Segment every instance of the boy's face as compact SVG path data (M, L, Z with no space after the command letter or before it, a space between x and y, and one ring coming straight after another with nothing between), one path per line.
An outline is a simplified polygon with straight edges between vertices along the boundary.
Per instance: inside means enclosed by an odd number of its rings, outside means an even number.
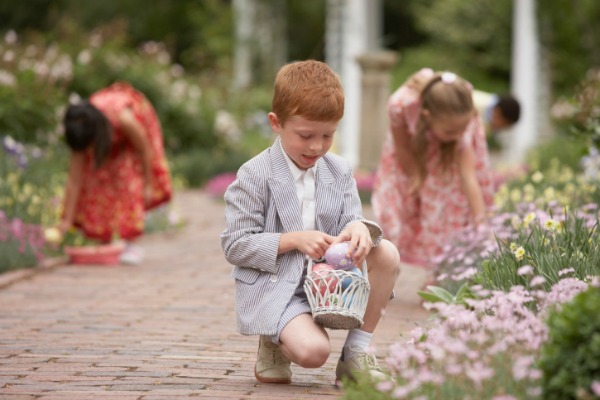
M320 158L327 153L333 142L333 138L338 125L338 121L330 121L328 122L308 120L300 116L292 116L282 125L275 114L272 112L268 114L272 130L281 136L281 143L284 150L297 167L304 170L313 167Z
M509 128L512 124L512 123L505 118L502 114L501 110L497 107L495 107L494 109L493 107L490 123L491 128L495 131L502 130Z

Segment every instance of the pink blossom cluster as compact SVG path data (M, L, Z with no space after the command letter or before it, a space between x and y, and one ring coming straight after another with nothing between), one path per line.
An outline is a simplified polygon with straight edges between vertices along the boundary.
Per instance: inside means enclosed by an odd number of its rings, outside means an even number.
M528 290L521 286L514 286L509 292L484 290L480 287L472 287L479 299L466 299L467 305L439 303L425 303L426 308L435 311L437 318L430 325L413 329L408 340L392 345L386 360L393 379L377 384L378 390L388 393L392 398L405 399L415 399L427 394L438 398L450 388L457 398L492 398L496 400L538 397L541 393L540 383L541 371L534 366L542 345L546 340L549 332L544 320L550 309L570 300L577 294L587 289L589 285L599 286L598 277L590 278L588 282L566 277L552 287L549 292L534 289Z
M39 260L43 259L43 255L42 251L45 244L45 241L42 229L39 225L24 223L21 219L17 218L10 219L1 209L0 212L0 243L7 242L16 242L18 245L18 251L22 254L26 252L28 247Z
M204 188L211 196L218 198L222 198L225 192L229 186L236 178L236 172L227 172L216 175L207 182Z

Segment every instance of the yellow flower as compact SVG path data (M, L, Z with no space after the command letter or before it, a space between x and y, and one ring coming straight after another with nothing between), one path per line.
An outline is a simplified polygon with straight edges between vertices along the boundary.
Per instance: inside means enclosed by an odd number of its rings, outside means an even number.
M521 201L521 192L517 189L512 189L509 195L510 199L513 203L517 203Z
M519 246L515 251L514 249L513 253L517 259L518 261L522 260L525 254L525 251L523 247L521 246Z
M513 253L517 248L517 247L516 243L512 242L510 244L510 249Z
M560 229L560 222L550 218L544 222L544 226L547 230L552 231L556 231Z
M514 228L517 229L518 229L522 222L519 216L518 215L514 215L511 219L511 223Z
M536 171L531 177L531 180L535 183L539 183L543 180L544 176L543 175L540 171Z
M533 212L531 212L527 214L523 220L524 225L527 226L536 218L536 214Z
M46 228L44 231L44 237L47 242L52 243L58 243L62 240L62 236L60 230L54 227L50 227L52 228Z

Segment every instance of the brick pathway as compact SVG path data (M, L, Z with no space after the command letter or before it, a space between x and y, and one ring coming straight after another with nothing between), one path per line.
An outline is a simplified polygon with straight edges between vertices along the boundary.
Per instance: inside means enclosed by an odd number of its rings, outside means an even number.
M319 369L305 370L293 365L293 385L267 385L256 382L252 374L258 338L236 334L233 307L233 283L229 276L230 268L221 254L219 236L224 224L223 204L208 197L201 191L189 191L176 194L176 208L189 221L185 228L175 233L148 235L141 242L148 260L139 266L62 266L43 270L0 289L0 399L141 399L145 400L189 398L240 399L336 399L342 393L332 386L336 362L345 332L332 330L333 353L327 363ZM391 302L374 338L378 356L384 357L389 344L399 339L401 334L429 316L420 306L415 290L425 279L422 271L405 265L395 291L400 295Z

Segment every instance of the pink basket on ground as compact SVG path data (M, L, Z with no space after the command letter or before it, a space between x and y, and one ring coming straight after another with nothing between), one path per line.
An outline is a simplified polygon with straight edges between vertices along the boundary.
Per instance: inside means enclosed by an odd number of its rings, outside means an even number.
M108 244L92 246L87 246L65 247L64 252L68 255L71 264L92 265L115 265L119 264L121 254L125 247L124 243L117 242Z
M313 318L316 322L326 328L333 329L353 329L362 326L370 291L367 266L364 262L362 268L362 276L347 270L336 269L319 271L317 276L312 274L313 261L309 261L304 285L304 289L311 307Z

